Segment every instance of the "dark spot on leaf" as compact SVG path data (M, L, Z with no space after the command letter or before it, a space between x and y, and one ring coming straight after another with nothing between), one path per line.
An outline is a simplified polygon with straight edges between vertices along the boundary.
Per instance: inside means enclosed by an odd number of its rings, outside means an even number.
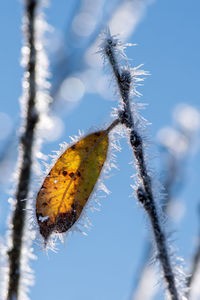
M65 176L69 173L67 171L63 171L63 176Z
M45 201L42 205L45 207L48 205Z
M74 145L70 148L73 150L77 149L76 148L76 146Z
M81 177L81 173L78 171L77 173L78 177Z
M76 204L72 204L70 211L69 211L65 213L59 213L56 219L56 221L54 229L55 232L59 232L60 233L65 232L69 229L70 229L73 224L74 224L77 218L77 209Z
M101 135L100 132L96 132L95 134L96 136L100 136Z
M39 218L44 216L40 213L41 214L36 214L36 215L40 229L40 232L42 236L43 236L46 241L50 235L53 231L55 226L54 224L49 224L49 220L48 219L43 221L43 223Z
M68 175L72 178L74 175L74 173L72 172Z

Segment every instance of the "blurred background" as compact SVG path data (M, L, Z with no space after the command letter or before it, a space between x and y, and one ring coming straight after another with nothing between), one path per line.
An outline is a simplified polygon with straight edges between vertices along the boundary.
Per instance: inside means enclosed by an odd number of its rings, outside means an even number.
M199 39L200 17L200 4L198 0L189 1L135 0L67 0L49 0L49 5L44 10L48 26L44 42L49 61L50 81L49 89L52 99L50 108L49 120L44 120L46 127L40 134L44 138L42 151L46 156L59 149L59 143L70 142L70 137L78 134L79 129L86 133L93 128L101 128L111 120L110 114L113 107L117 107L118 101L110 72L104 68L101 55L97 54L100 34L106 26L110 27L111 34L119 34L119 38L124 42L137 44L125 50L132 68L144 63L143 69L150 72L142 86L137 89L142 95L138 101L147 104L146 108L140 112L151 124L145 133L150 144L148 151L154 176L165 188L165 200L158 199L167 214L167 232L171 234L169 239L177 256L184 258L185 273L191 274L194 265L198 266L192 284L191 299L200 299L200 275L198 262L200 225L200 195L198 191L200 167L199 138L200 116L199 86L200 80L200 43ZM87 212L92 225L86 236L78 232L67 237L64 244L57 242L57 253L43 251L41 243L35 242L34 247L37 260L30 262L35 274L35 284L31 289L30 298L34 300L45 298L49 299L92 300L135 300L164 299L163 286L158 269L148 262L152 256L150 231L148 221L143 210L132 195L135 172L132 153L125 139L121 139L121 152L116 152L118 169L111 169L110 176L103 181L111 193L100 200L101 206L100 211ZM21 114L19 100L22 94L22 85L23 69L20 64L23 41L22 31L23 1L0 1L1 39L0 64L1 99L0 104L0 233L4 238L7 227L6 223L9 207L8 200L12 175L15 168ZM197 258L194 264L195 254Z

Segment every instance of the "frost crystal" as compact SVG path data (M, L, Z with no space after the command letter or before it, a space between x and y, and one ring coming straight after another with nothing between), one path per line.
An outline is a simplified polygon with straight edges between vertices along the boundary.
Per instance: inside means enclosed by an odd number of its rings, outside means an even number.
M45 222L43 221L48 220L49 216L44 216L46 217L39 216L39 220L42 222Z

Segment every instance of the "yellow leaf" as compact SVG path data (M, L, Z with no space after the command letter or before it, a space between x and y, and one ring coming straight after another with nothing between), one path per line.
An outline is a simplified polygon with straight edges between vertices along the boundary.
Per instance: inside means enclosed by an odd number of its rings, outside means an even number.
M69 148L60 156L48 175L47 175L37 196L36 205L36 214L41 233L46 241L52 232L66 232L79 218L84 207L87 202L90 195L91 194L99 176L102 168L106 159L109 141L108 138L108 130L93 133L85 137Z

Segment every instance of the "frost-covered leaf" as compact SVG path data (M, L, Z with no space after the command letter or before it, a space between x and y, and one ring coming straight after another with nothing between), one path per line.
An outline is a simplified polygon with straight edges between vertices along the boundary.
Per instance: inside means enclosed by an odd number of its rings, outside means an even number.
M91 194L99 176L107 155L109 140L107 131L98 131L87 136L76 143L65 151L59 158L45 179L41 188L37 196L36 205L36 214L41 233L46 241L52 232L62 233L67 231L77 221Z

